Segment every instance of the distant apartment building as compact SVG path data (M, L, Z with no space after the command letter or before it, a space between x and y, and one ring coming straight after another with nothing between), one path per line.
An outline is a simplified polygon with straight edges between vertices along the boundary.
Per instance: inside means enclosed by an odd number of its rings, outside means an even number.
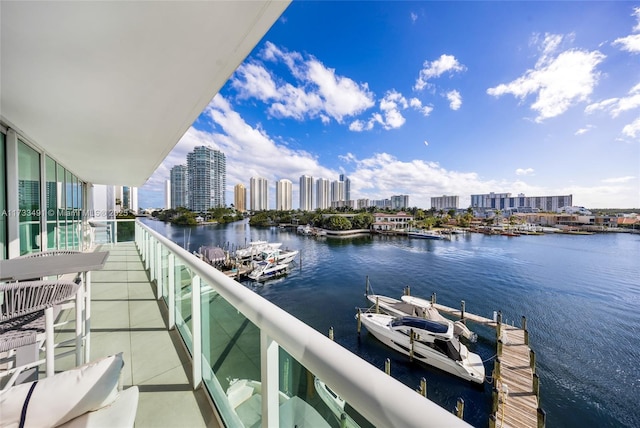
M138 213L138 187L122 186L115 186L114 190L115 192L115 206L116 212L129 212Z
M166 179L165 184L165 192L164 209L170 209L171 207L171 181Z
M541 196L527 197L523 194L520 194L516 197L512 197L510 193L488 193L490 194L471 195L471 205L474 209L479 208L501 210L509 210L517 212L533 212L537 211L550 212L558 212L563 207L572 206L572 195L550 196Z
M357 209L365 209L369 207L370 206L370 202L369 199L358 199L356 202Z
M371 202L371 206L378 208L383 209L391 208L391 200L389 199L382 199L380 200L374 200Z
M351 182L349 178L344 174L340 174L339 179L339 180L345 184L343 184L344 194L344 200L349 201L351 200Z
M188 195L189 209L195 212L205 212L212 208L226 207L225 193L226 187L226 158L224 153L206 146L200 146L194 148L193 152L187 154Z
M251 177L250 182L250 209L253 211L260 211L269 209L268 204L268 183L267 179L260 177Z
M301 175L299 183L299 209L303 211L311 211L313 203L313 177L306 175Z
M316 181L316 209L328 209L331 205L331 184L329 180L322 178L318 178Z
M459 196L450 196L444 195L440 197L431 197L431 209L438 210L443 210L458 209L459 205Z
M409 208L409 196L407 195L395 195L390 197L391 209L393 209L400 210Z
M331 203L337 202L346 200L345 199L344 188L344 182L342 181L336 180L331 182Z
M281 179L276 182L276 210L287 211L292 210L292 182L287 179Z
M246 200L247 190L244 185L240 183L234 186L234 206L237 212L246 212Z
M173 209L180 207L188 208L188 184L187 165L175 165L170 172L170 181L171 185L170 194L171 201L170 206Z

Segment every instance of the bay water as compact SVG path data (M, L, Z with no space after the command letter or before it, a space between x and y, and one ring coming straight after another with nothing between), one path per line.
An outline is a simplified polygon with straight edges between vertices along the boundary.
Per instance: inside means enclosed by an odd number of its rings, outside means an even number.
M421 377L427 380L427 396L446 409L453 410L459 397L465 400L464 420L476 427L487 427L491 403L491 384L476 386L450 375L417 363L410 363L407 357L385 347L364 329L357 335L356 308L370 306L364 296L367 276L373 292L399 299L405 286L410 286L412 295L429 299L434 292L439 303L456 308L465 300L466 311L491 318L494 311L502 311L503 321L520 326L522 315L527 317L531 348L535 351L541 386L541 407L546 411L548 427L640 427L640 235L617 233L589 235L553 235L512 237L475 234L454 235L451 241L420 240L399 236L368 235L345 238L317 238L299 235L294 231L275 228L251 228L246 221L222 225L181 227L145 219L146 224L191 252L203 245L242 247L255 240L282 242L284 248L300 250L300 256L287 276L262 283L245 280L242 284L326 335L332 326L336 342L383 370L385 358L391 358L391 375L413 388L418 388ZM479 335L478 342L468 347L484 359L487 375L491 373L496 350L495 330L470 323L469 327Z

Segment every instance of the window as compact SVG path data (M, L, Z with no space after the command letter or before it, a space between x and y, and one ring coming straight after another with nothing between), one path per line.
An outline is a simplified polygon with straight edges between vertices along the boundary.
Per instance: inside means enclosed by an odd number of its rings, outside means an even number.
M7 250L7 225L6 198L7 193L6 188L6 180L5 173L6 175L5 144L5 135L0 132L0 260L8 257Z
M40 204L40 154L20 140L18 140L18 199L19 217L20 251L20 255L41 251L40 218L41 207Z

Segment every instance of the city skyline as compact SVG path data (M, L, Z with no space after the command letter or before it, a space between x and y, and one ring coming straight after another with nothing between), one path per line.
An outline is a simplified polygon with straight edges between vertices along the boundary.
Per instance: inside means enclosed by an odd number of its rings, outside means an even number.
M196 145L209 145L227 153L228 195L236 183L246 183L250 176L263 176L272 183L285 178L293 181L293 208L299 208L299 183L296 178L306 174L315 177L349 176L351 199L380 199L403 194L411 195L411 205L429 208L431 196L460 195L460 207L470 206L470 195L490 192L535 195L573 195L574 204L594 208L631 208L640 206L640 81L635 71L640 50L640 7L626 2L476 2L460 4L440 2L293 2L187 132L140 192L141 207L161 206L168 167ZM273 191L268 206L276 206Z

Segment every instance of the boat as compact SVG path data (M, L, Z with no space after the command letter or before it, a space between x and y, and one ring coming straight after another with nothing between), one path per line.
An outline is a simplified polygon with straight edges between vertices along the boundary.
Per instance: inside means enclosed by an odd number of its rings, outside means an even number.
M456 339L453 333L453 322L445 323L412 316L397 317L390 315L366 312L359 315L362 323L373 336L387 346L399 352L409 356L421 362L476 384L483 384L485 379L485 368L479 355L469 352L466 346Z
M438 233L431 231L424 230L420 230L418 231L409 231L407 232L407 236L414 238L428 239L437 240L444 240L445 238L444 236Z
M371 303L375 304L387 314L399 317L406 316L411 316L424 318L430 320L444 323L449 322L453 323L453 333L456 338L463 337L471 342L477 342L477 334L471 331L462 321L458 321L452 322L440 314L438 310L427 300L411 296L402 296L401 300L396 299L386 296L370 294L366 296Z
M289 265L288 263L273 262L265 261L260 261L255 264L253 269L248 275L249 278L257 281L266 279L278 276L287 273Z
M277 248L275 249L270 249L262 251L259 255L258 258L259 261L267 261L273 263L288 264L292 262L299 253L299 250L284 250Z
M347 412L345 400L338 395L325 383L317 377L314 377L314 386L318 395L336 417L341 427L350 428L360 428L360 426Z
M237 416L242 426L247 427L260 427L262 423L262 395L261 382L253 380L243 379L235 379L230 381L230 385L226 392L229 404ZM278 395L279 407L279 426L284 427L311 427L328 428L331 426L322 417L315 408L297 396L289 396L280 390Z
M235 255L236 257L241 259L253 257L259 254L264 251L268 251L278 249L283 243L270 243L266 241L253 241L245 248L236 250Z
M313 233L313 228L309 225L299 225L297 228L297 233L304 235L312 235Z

